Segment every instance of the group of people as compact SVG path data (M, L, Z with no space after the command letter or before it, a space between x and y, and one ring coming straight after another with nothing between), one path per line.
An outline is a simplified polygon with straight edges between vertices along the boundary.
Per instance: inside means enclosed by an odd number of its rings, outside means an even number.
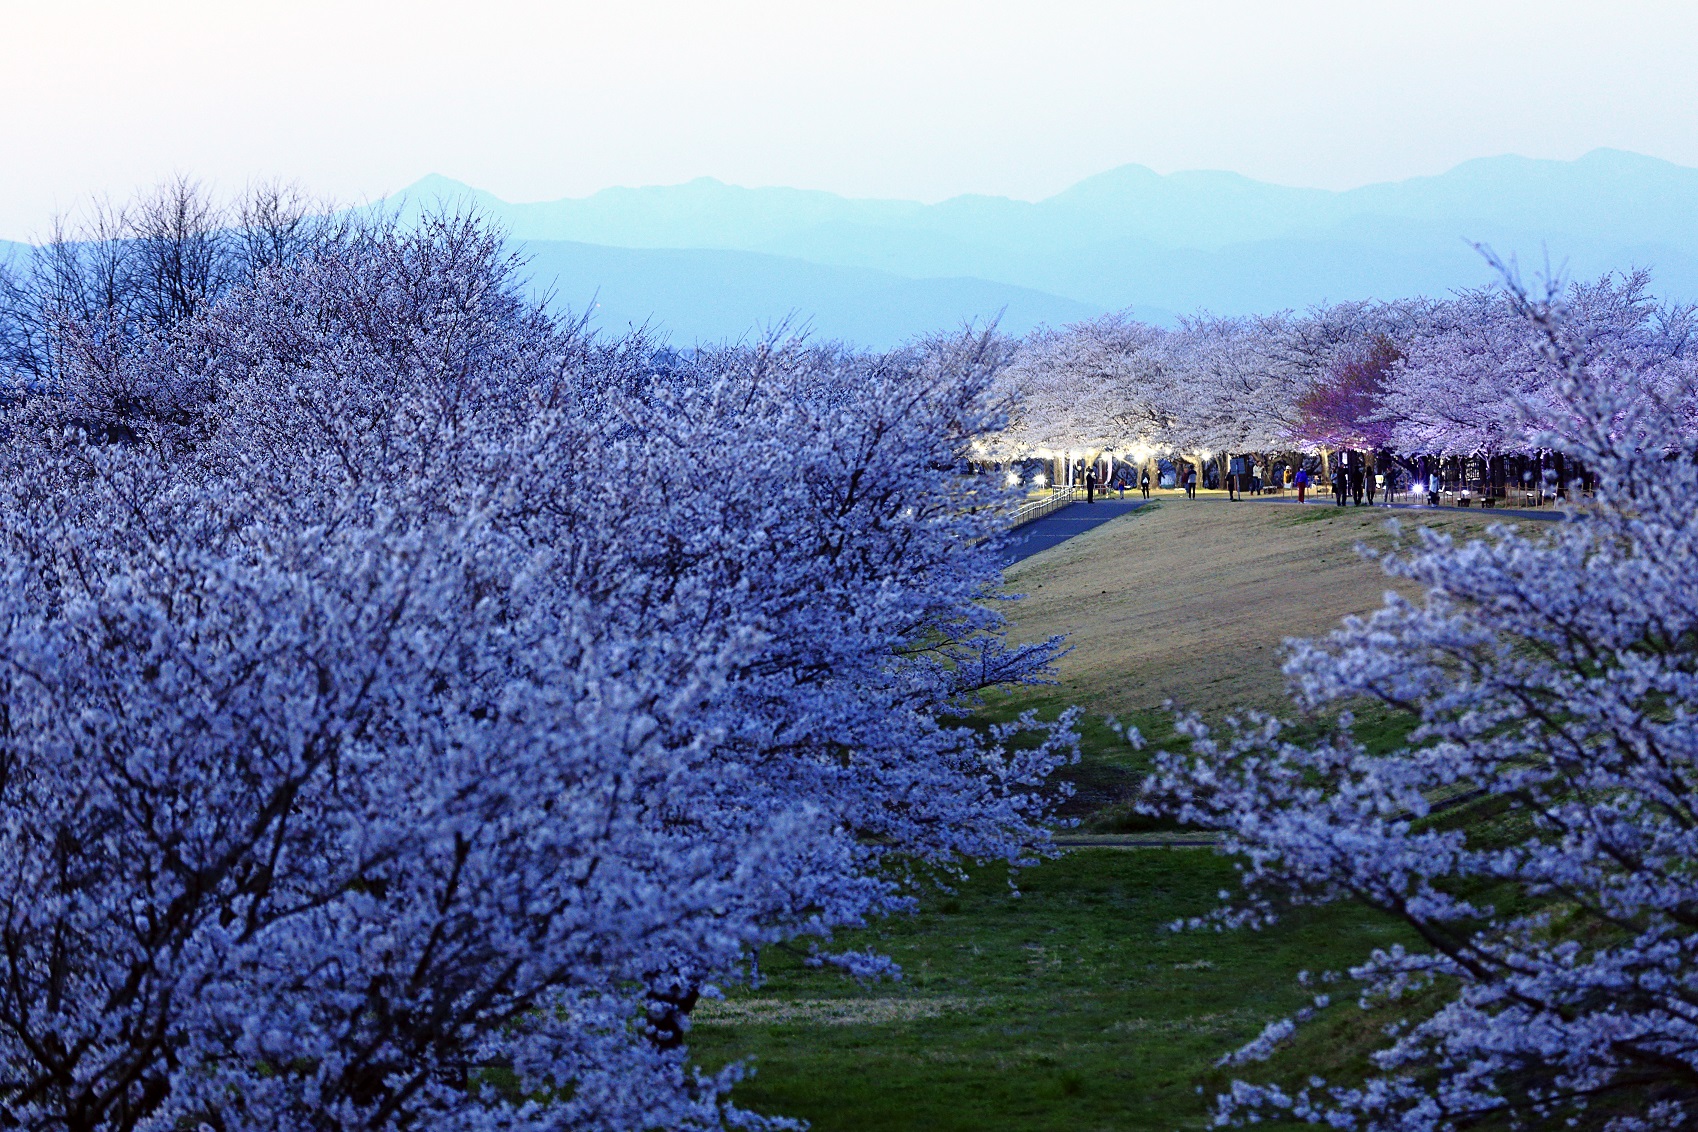
M1378 476L1362 467L1340 463L1332 473L1331 480L1335 503L1340 507L1351 501L1358 506L1364 503L1372 507L1381 488ZM1307 469L1300 467L1290 474L1290 482L1296 489L1299 503L1305 502L1308 489L1315 481ZM1188 469L1183 473L1182 484L1188 498L1196 499L1197 475L1195 469ZM1096 471L1090 468L1083 477L1088 501L1093 502L1099 483ZM1152 483L1150 473L1146 468L1135 482L1145 500L1150 498ZM1108 486L1117 489L1122 500L1129 485L1128 479L1118 477ZM1438 477L1433 476L1428 501L1437 503ZM1388 504L1392 485L1389 473L1384 486ZM1237 477L1229 477L1229 483Z
M1363 505L1365 495L1368 506L1374 505L1378 477L1359 466L1348 466L1341 462L1334 472L1333 483L1335 502L1338 506L1344 506L1348 495L1357 506Z
M1382 488L1379 476L1363 467L1339 463L1330 476L1335 504L1376 505L1376 496L1383 492L1389 505L1396 470L1388 471ZM1102 490L1117 489L1122 500L1129 486L1137 486L1146 501L1151 497L1152 478L1147 468L1135 479L1117 476L1112 483L1104 485ZM1318 481L1306 468L1298 467L1294 471L1286 470L1287 480L1296 490L1299 503L1306 502L1307 490ZM1421 477L1415 477L1415 491L1425 486L1429 505L1438 505L1441 488L1440 478L1434 473L1423 483ZM1093 502L1100 486L1096 469L1088 469L1083 477L1088 502ZM1180 482L1188 498L1195 499L1198 482L1197 472L1187 467ZM1240 486L1236 476L1226 477L1229 491Z
M1097 474L1094 469L1088 469L1084 478L1088 503L1094 501L1098 483ZM1147 469L1142 472L1138 483L1144 500L1150 499L1152 480ZM1126 478L1117 478L1110 486L1118 489L1120 498L1124 500L1127 483ZM1194 498L1195 486L1195 472L1187 474L1186 487L1188 496Z
M1360 507L1364 502L1373 507L1380 489L1379 477L1374 473L1360 466L1349 466L1341 462L1332 473L1331 482L1335 504L1342 507L1349 501ZM1314 481L1307 469L1298 467L1291 478L1296 489L1299 503L1306 502L1306 492ZM1384 487L1388 505L1392 488L1391 477L1388 473Z

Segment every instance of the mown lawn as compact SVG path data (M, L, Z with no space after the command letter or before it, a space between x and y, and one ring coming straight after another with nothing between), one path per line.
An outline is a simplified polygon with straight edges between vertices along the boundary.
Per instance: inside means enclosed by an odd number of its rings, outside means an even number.
M735 1093L746 1108L805 1118L820 1132L885 1129L988 1130L1172 1129L1204 1127L1212 1093L1229 1079L1213 1067L1221 1055L1308 1002L1318 988L1298 985L1298 972L1345 968L1379 945L1403 939L1400 930L1366 910L1348 907L1297 910L1272 930L1226 932L1169 930L1176 919L1206 914L1233 880L1232 864L1206 849L1087 849L1023 872L1013 896L1003 873L986 871L953 895L932 897L921 914L883 923L844 944L875 946L904 966L902 980L862 987L838 974L804 968L793 956L763 955L766 984L702 1011L691 1043L706 1065L749 1058L758 1072ZM1359 1025L1324 1027L1304 1038L1304 1071L1350 1059ZM1331 1010L1361 1014L1347 1001Z

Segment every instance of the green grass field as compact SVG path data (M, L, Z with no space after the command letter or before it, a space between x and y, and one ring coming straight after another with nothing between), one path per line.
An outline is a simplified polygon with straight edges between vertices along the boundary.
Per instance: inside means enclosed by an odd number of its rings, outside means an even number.
M952 896L933 898L919 915L884 923L853 943L871 942L905 967L901 981L861 987L834 974L804 968L793 958L766 957L767 984L702 1012L692 1042L707 1065L747 1057L758 1071L735 1095L755 1110L804 1117L818 1130L1163 1129L1204 1127L1211 1093L1227 1081L1214 1062L1271 1021L1303 1006L1313 992L1295 981L1300 970L1341 969L1375 946L1401 938L1395 927L1364 911L1346 907L1296 911L1273 929L1256 932L1172 931L1170 922L1214 908L1216 891L1232 884L1232 865L1207 849L1084 849L1022 874L1015 897L1001 874L986 872ZM1307 1034L1305 1056L1331 1064L1350 1057L1348 1034Z
M1174 931L1174 921L1208 914L1235 885L1233 863L1207 848L1080 848L1020 874L1016 896L1002 868L982 869L956 893L929 893L919 914L891 919L837 942L846 947L873 946L902 964L903 978L864 986L780 952L762 955L763 986L739 989L698 1012L691 1046L706 1067L744 1059L756 1073L734 1093L740 1103L759 1112L803 1118L820 1132L891 1130L1162 1130L1206 1127L1214 1093L1231 1081L1217 1059L1309 1001L1318 988L1297 983L1299 971L1344 970L1379 946L1409 941L1401 928L1368 909L1350 906L1294 910L1263 931ZM1130 803L1149 763L1107 727L1102 712L1113 710L1159 745L1174 739L1162 712L1125 694L1102 695L1099 673L1115 664L1104 634L1063 667L1061 686L986 708L986 718L1006 718L1024 705L1050 712L1077 701L1093 710L1082 729L1083 761L1066 772L1077 793L1064 810L1082 832L1111 836L1174 828L1134 812ZM1337 1003L1271 1063L1235 1070L1246 1078L1292 1080L1357 1064L1382 1021L1357 1009L1349 985L1329 987ZM1093 572L1093 562L1124 562L1135 532L1162 530L1146 519L1143 528L1119 520L1050 553ZM1286 553L1269 535L1299 516L1245 509L1235 517L1223 506L1208 515L1215 524L1243 524L1242 540ZM1404 729L1396 719L1363 719L1364 738L1393 745ZM1191 600L1220 617L1224 591L1202 576ZM1248 639L1267 639L1263 601L1245 604L1243 623ZM1353 522L1325 540L1327 557L1344 561L1359 525ZM1230 685L1257 690L1278 675L1274 648L1263 648L1269 673ZM1364 590L1380 586L1375 567L1348 556ZM1330 530L1335 520L1304 517L1306 528ZM1216 699L1209 714L1217 717L1239 705ZM1026 576L1050 577L1040 555Z

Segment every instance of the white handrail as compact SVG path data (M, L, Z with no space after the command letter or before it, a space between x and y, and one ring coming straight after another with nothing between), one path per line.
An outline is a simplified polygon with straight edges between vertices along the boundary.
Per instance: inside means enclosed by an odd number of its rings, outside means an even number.
M1044 498L1027 502L1016 509L1010 527L1017 527L1051 513L1075 501L1077 494L1077 488L1069 486L1053 489L1050 495Z

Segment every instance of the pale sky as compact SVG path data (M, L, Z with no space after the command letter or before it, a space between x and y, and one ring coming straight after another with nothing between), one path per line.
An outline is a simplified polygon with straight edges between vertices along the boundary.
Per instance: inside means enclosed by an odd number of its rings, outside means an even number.
M762 3L480 0L393 3L154 0L0 0L0 237L27 238L95 192L120 198L180 171L232 191L251 178L281 176L346 202L375 198L435 171L519 201L583 195L611 185L674 183L706 174L744 185L780 184L932 201L967 191L1038 199L1090 174L1133 161L1160 170L1223 168L1279 183L1339 188L1443 170L1467 158L1507 153L1567 159L1606 145L1698 166L1698 2L1559 2L1123 2L931 3L926 0Z

